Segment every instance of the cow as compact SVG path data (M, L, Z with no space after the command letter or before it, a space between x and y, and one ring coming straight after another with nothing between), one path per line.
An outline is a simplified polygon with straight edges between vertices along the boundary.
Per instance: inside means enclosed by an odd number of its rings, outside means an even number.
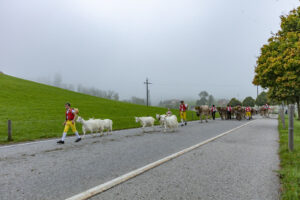
M227 111L226 107L217 107L217 109L219 113L222 120L227 119L228 119L227 115Z
M269 117L269 109L264 107L261 107L260 110L260 115L264 117Z
M208 119L210 115L210 111L209 106L205 105L201 105L203 106L196 106L195 108L197 116L200 118L202 124L202 115L206 116L205 117L206 122L208 122L207 117Z
M236 106L234 109L234 114L235 112L236 119L240 121L241 119L245 118L245 112L244 108L243 108L240 106Z
M257 114L257 110L255 108L251 108L251 118L252 120L252 116L253 116Z

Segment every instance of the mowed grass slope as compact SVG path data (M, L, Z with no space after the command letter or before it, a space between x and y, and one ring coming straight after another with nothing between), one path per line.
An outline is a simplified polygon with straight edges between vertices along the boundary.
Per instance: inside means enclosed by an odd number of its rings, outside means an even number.
M280 144L279 154L280 156L280 166L281 168L279 172L281 180L282 190L281 200L296 200L300 199L300 121L295 119L294 124L294 151L290 152L288 149L288 124L286 124L286 129L283 129L282 124L280 119L279 122ZM288 122L288 118L286 118L286 122Z
M63 123L65 119L65 111L64 104L69 101L72 107L79 108L79 115L86 119L91 118L108 118L113 120L113 129L122 129L140 127L135 121L133 116L153 116L157 113L161 114L165 113L168 109L156 107L149 107L105 99L79 93L30 81L25 80L2 74L0 74L0 143L7 143L7 119L12 120L13 140L17 142L33 140L44 138L61 137L63 129ZM195 113L190 110L187 114L188 120L196 119ZM178 110L171 110L179 117L179 113ZM81 127L77 122L77 128L81 134Z

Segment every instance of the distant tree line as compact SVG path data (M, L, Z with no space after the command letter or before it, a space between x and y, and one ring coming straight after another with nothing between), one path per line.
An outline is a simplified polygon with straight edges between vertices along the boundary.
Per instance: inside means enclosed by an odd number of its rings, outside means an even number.
M102 90L92 87L85 87L81 85L78 85L77 90L77 92L87 94L94 96L95 96L103 98L115 100L119 100L119 95L118 93L111 90L106 91Z
M266 104L276 104L276 102L273 102L268 99L267 94L266 92L261 92L257 97L256 99L255 99L250 96L246 97L242 102L235 98L232 98L228 103L229 105L234 106L239 106L237 105L243 106L247 106L254 107L255 105L258 106L262 106Z
M179 108L180 102L180 100L178 99L172 99L168 100L160 101L158 105L160 107L168 108L172 109L176 109Z
M45 78L39 78L38 81L39 82L43 83L57 87L73 91L90 95L107 99L118 100L119 100L119 95L117 92L110 90L107 91L103 90L93 87L87 87L80 84L77 87L77 88L72 84L67 84L63 83L63 80L60 74L58 74L58 73L54 75L53 81L50 80Z
M141 98L140 98L133 96L134 97L130 97L132 98L128 100L123 100L123 102L133 103L134 104L145 105L146 103L145 99Z

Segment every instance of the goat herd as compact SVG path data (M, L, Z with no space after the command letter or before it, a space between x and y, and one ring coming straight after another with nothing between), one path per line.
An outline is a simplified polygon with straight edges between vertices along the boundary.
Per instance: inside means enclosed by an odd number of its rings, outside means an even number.
M97 119L92 118L88 120L84 120L83 118L79 116L76 121L82 124L83 138L88 130L89 132L94 133L99 132L101 137L103 134L103 130L107 130L106 135L111 134L112 132L113 121L109 119L103 119L105 120ZM161 114L156 114L156 118L160 123L160 125L164 132L168 130L173 132L177 129L179 124L176 115ZM217 113L218 111L222 120L226 119L230 119L235 117L238 120L246 119L246 112L244 107L239 106L233 107L229 114L226 107L217 107ZM152 127L153 131L155 130L154 125L155 119L150 116L145 117L135 117L136 123L140 123L144 133L146 127ZM206 123L208 118L210 118L211 114L211 109L207 106L196 106L195 108L197 116L199 117L202 124L202 116L205 116ZM269 117L269 109L261 108L259 109L251 108L251 115L249 121L253 115L260 113L264 117Z
M112 131L113 121L109 119L103 119L105 120L90 118L89 120L85 120L81 117L79 116L76 121L82 124L83 139L85 136L86 132L96 133L100 132L100 136L104 136L104 130L108 131L106 133L107 135L112 133ZM175 131L176 128L178 128L178 124L177 117L174 115L159 115L157 114L156 116L158 120L159 120L162 127L165 127L165 133L167 129L172 129L170 130ZM154 125L155 119L152 117L135 117L136 123L140 122L140 123L142 127L144 133L145 131L145 127L152 127L154 132Z

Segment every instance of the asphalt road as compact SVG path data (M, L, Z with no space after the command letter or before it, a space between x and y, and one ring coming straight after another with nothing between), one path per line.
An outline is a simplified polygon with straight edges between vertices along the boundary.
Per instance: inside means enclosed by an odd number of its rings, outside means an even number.
M259 120L207 144L180 157L157 167L137 177L115 187L92 198L92 200L107 200L112 199L117 200L163 199L179 200L184 199L223 200L274 200L279 199L279 194L280 183L275 171L279 169L279 159L277 155L278 143L277 120L262 119L264 120Z
M101 137L88 137L78 143L74 143L74 138L67 138L65 145L57 145L55 140L52 140L29 144L9 147L0 147L0 199L32 199L64 199L74 195L124 174L176 152L210 138L231 129L246 123L248 121L231 121L211 120L207 123L191 122L185 127L180 128L176 133L164 133L157 131L143 134L141 129L133 129L113 132L112 135ZM106 196L102 198L113 199L117 197L121 199L142 199L137 196L131 196L128 192L123 198L123 194L112 197ZM203 164L205 160L218 160L216 156L225 157L227 151L224 151L225 154L219 153L213 157L208 156L206 159L198 158ZM254 127L249 131L258 130L266 126L262 125L259 127ZM276 156L276 150L277 146L273 146L275 153L267 155L272 157ZM140 195L145 199L150 199L145 193ZM108 195L112 191L109 190L101 195ZM143 175L138 178L153 172L151 170ZM182 199L190 199L185 194ZM213 142L214 145L218 148L217 142ZM231 142L233 146L236 146L235 142ZM231 163L229 159L224 163ZM242 140L248 140L245 136ZM266 120L267 123L273 120ZM272 124L271 128L277 125ZM207 171L211 173L216 173L212 171ZM235 176L231 178L235 181ZM235 157L229 157L230 160ZM195 152L191 152L193 156Z

